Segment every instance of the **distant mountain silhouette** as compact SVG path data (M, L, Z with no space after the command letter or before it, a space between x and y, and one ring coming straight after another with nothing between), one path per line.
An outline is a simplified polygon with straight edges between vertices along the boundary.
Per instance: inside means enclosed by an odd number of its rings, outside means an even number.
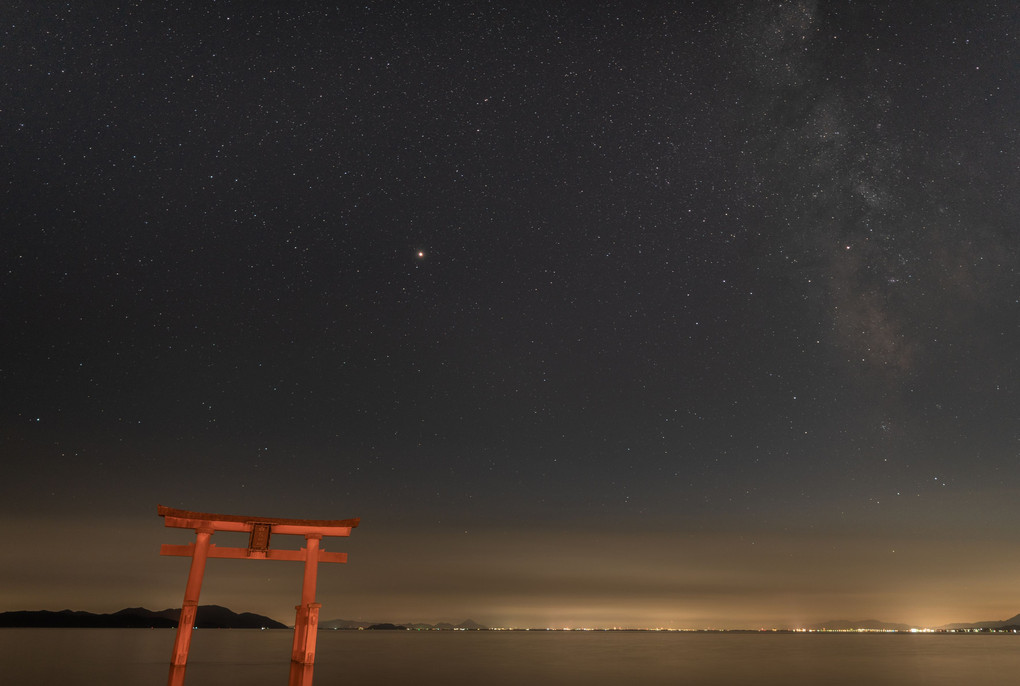
M76 628L167 628L176 627L178 621L152 615L135 614L126 609L114 614L98 614L73 610L51 611L16 611L0 613L0 627Z
M154 611L139 607L124 609L111 614L101 614L71 610L53 611L17 611L0 613L0 627L79 628L176 628L181 612L180 608ZM205 605L198 608L195 625L199 628L288 628L287 626L268 617L252 613L237 614L225 607L214 605Z
M857 629L896 631L909 631L913 628L921 628L914 625L884 622L872 619L857 621L837 620L811 625L806 628L816 630L843 631ZM931 628L940 630L983 629L1012 629L1020 627L1020 613L1008 619L1000 620L991 620L969 623L953 623Z
M469 619L456 625L445 622L434 624L418 622L412 622L395 625L390 623L368 622L339 619L320 621L319 629L387 629L396 628L412 630L487 630L487 627Z
M949 624L939 628L950 629L971 629L994 628L996 629L1011 628L1020 624L1020 614L1018 614L1006 620L992 620L970 623L955 623Z

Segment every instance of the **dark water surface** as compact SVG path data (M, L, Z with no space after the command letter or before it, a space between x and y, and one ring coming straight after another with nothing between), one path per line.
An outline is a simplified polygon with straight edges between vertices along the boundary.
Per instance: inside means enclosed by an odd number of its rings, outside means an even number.
M314 684L320 686L438 685L583 684L587 686L683 684L725 685L853 684L857 685L1014 684L1020 679L1020 635L778 634L722 634L619 632L393 632L323 631L319 635ZM0 683L24 686L165 685L173 631L134 629L0 629ZM291 631L201 630L194 632L186 686L241 684L248 686L283 686L287 684Z

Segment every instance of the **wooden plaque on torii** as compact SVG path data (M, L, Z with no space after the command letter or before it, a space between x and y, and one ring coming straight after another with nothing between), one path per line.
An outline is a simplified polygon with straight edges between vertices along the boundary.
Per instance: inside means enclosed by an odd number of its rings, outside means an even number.
M157 506L157 514L164 518L165 526L196 530L196 542L183 545L162 544L160 555L186 556L192 559L171 660L168 686L183 686L192 629L194 625L206 560L210 558L255 559L305 561L301 603L297 606L289 686L311 686L320 604L315 602L315 596L318 562L346 563L348 554L328 552L320 548L320 539L325 536L346 537L361 522L359 518L340 520L312 520L258 517L201 513ZM218 547L209 541L214 531L249 532L248 548ZM304 535L307 545L299 550L274 550L269 547L272 534Z

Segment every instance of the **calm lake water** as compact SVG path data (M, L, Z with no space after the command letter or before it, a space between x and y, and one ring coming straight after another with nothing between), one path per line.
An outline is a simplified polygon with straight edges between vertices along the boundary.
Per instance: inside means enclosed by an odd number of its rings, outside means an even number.
M1020 670L1020 635L740 634L557 632L385 632L325 631L319 633L314 686L376 686L406 683L424 686L558 684L597 686L686 684L709 685L851 684L855 685L1016 684ZM117 629L0 629L0 682L22 686L164 685L174 634L172 630ZM287 684L291 631L198 630L194 632L186 686L283 686Z

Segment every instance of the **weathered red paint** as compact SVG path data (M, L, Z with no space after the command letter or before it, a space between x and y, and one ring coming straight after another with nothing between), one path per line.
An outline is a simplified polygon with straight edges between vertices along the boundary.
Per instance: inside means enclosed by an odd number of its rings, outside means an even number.
M302 560L305 564L300 605L296 606L296 617L289 686L311 686L320 606L315 600L318 562L346 563L348 554L326 552L320 548L320 540L325 536L349 536L352 528L358 527L361 519L331 520L311 520L241 516L193 512L157 506L157 514L163 517L166 527L190 528L196 531L196 543L183 545L161 545L161 555L192 557L185 594L171 658L168 686L183 686L189 648L206 562L210 558L287 560L294 561ZM249 548L220 548L209 542L215 531L250 532ZM306 539L306 546L299 550L275 550L268 548L272 534L303 535Z

